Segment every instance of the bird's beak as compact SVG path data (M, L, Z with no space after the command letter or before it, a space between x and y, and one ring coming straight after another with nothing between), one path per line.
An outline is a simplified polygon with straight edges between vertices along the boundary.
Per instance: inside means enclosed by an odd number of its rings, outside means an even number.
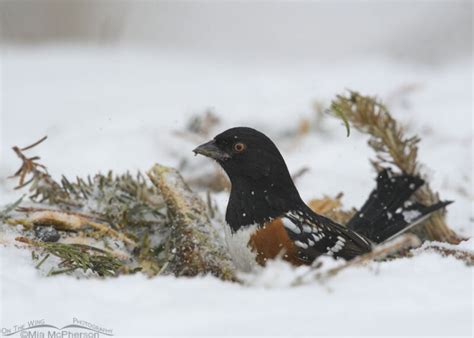
M210 158L217 160L224 161L230 158L229 154L228 154L222 150L216 145L215 140L212 140L199 146L192 151L196 154L200 154Z

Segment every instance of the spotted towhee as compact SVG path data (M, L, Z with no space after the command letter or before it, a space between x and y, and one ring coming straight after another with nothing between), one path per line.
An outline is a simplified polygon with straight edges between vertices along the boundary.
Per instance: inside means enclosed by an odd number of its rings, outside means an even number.
M429 207L409 200L414 192L425 183L421 178L405 174L395 175L389 169L378 173L376 188L356 215L344 226L312 211L302 200L293 182L283 158L276 146L267 136L251 128L240 127L230 129L216 136L213 140L196 148L193 152L212 158L218 162L229 176L232 186L226 213L226 239L231 255L237 267L243 270L251 270L257 263L264 264L266 260L279 256L296 265L310 264L319 256L324 254L348 260L371 251L373 247L404 232L428 218L435 211L447 205L451 202L440 202Z

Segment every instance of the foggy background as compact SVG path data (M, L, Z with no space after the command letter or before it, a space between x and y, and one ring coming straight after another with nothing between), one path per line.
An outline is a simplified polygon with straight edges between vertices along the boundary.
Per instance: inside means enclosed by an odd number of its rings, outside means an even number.
M48 134L49 140L39 150L53 175L85 175L109 168L120 171L137 169L146 170L154 160L174 167L186 163L207 164L192 158L191 149L202 140L178 138L175 133L184 131L193 115L214 111L222 121L213 132L237 125L252 126L275 137L292 132L303 119L313 119L315 100L326 106L334 96L348 88L380 97L389 104L396 118L406 122L425 139L434 132L446 139L452 127L461 138L472 137L472 1L17 1L0 1L1 52L0 57L1 88L0 135L0 188L11 183L1 183L15 170L18 163L10 147L14 145L26 145ZM359 151L361 171L370 172L364 138L357 145L354 137L350 146ZM314 134L318 139L307 142L328 147L330 134ZM336 156L347 155L347 145L335 138ZM289 159L291 167L298 168L305 165L306 158L295 156L295 160ZM294 150L295 155L312 152L299 144ZM340 183L336 180L326 189L339 191ZM331 127L338 136L340 125L334 122ZM363 174L367 181L360 186L371 183L371 175ZM326 151L319 146L313 150ZM320 153L315 156L333 156Z
M472 57L472 1L247 1L25 1L0 1L2 45L31 46L43 46L49 44L63 44L81 46L109 46L121 48L143 48L177 50L183 53L195 52L249 62L283 60L291 62L302 60L331 60L362 55L380 56L423 63L435 63L446 62L457 58Z

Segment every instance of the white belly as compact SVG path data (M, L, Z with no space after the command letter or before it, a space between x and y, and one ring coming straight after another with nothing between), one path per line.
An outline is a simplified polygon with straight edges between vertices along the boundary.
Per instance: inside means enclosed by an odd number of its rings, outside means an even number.
M244 227L238 231L232 234L231 228L227 225L225 227L225 238L228 249L233 262L236 268L241 271L245 272L249 272L255 269L258 265L256 261L256 253L253 252L248 245L250 238L257 228L257 225L253 225Z

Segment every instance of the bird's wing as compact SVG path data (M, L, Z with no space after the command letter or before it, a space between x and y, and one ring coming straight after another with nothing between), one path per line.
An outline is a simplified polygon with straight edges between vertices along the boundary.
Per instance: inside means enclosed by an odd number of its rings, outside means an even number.
M284 224L289 236L294 242L295 246L299 247L300 258L306 261L312 261L317 257L321 255L326 254L347 259L351 259L357 256L371 251L373 245L369 240L353 231L323 216L317 214L309 210L288 212L284 217Z

